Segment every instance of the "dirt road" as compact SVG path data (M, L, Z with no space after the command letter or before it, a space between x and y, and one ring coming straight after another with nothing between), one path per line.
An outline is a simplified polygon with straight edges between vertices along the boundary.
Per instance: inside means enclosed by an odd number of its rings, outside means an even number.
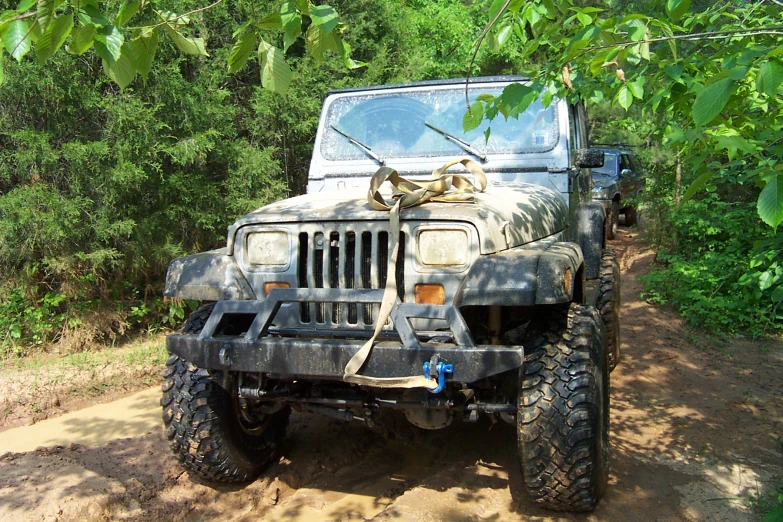
M609 491L596 511L589 515L553 515L534 507L524 495L516 457L514 428L503 423L454 424L443 431L421 432L394 416L387 419L383 428L373 430L327 418L294 414L281 458L259 480L245 487L213 487L195 482L174 462L159 427L142 424L158 411L151 392L131 403L111 403L103 412L66 418L69 429L57 428L56 420L0 433L0 520L15 520L271 520L417 520L630 520L653 521L698 520L754 520L753 499L783 482L783 378L783 347L779 342L717 341L685 328L673 314L655 309L639 299L637 276L647 271L654 257L625 229L615 244L623 267L622 361L612 376L611 471ZM47 447L19 453L5 452L13 447L27 449L38 443L29 429L37 427Z

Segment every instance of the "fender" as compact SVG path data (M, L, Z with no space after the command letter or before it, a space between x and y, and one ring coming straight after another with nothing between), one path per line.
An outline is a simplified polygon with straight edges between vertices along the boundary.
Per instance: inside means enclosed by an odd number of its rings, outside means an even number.
M569 302L573 299L575 290L579 282L574 280L583 264L583 257L579 245L569 242L555 242L537 247L525 246L490 255L482 256L476 261L458 289L454 303L457 307L498 305L503 306L533 306L539 304L552 304ZM566 286L564 277L568 274L571 279Z
M575 218L577 223L576 240L580 247L584 257L585 275L586 279L594 279L599 277L600 273L600 263L601 255L604 243L604 224L606 212L602 204L598 202L593 201L580 205L576 213Z
M227 255L227 249L220 249L174 259L169 265L163 296L206 301L233 300L247 300L256 299L255 294L239 269L234 257Z

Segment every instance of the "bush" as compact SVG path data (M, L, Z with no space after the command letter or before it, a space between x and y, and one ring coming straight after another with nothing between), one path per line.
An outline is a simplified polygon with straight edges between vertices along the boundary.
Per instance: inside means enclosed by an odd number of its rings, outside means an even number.
M783 314L779 309L783 294L783 268L781 264L783 245L772 230L760 221L754 204L745 202L727 202L716 194L711 194L701 200L692 200L684 204L679 211L673 211L668 215L667 224L669 228L668 242L658 253L658 259L662 264L659 269L641 278L645 288L644 296L649 302L673 305L689 322L708 328L731 332L744 330L756 336L783 327Z

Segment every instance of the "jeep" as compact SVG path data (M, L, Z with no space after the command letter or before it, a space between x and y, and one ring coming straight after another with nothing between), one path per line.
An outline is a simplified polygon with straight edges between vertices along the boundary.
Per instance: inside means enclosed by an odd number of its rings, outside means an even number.
M603 152L589 149L584 105L557 98L548 106L537 100L516 118L499 118L464 133L465 80L444 80L336 91L327 95L317 131L306 194L260 208L229 226L226 248L174 259L167 273L165 296L204 302L177 333L167 337L168 360L162 387L163 419L171 449L188 472L209 480L236 482L251 481L275 455L292 409L373 424L382 409L401 410L409 422L423 429L442 429L456 420L475 423L484 414L515 426L518 454L527 492L535 502L555 510L582 511L594 509L606 485L608 468L609 372L619 358L619 269L614 255L604 249L604 207L591 200L591 169L603 165ZM527 81L516 76L474 79L466 93L470 104L481 94L499 95L510 83Z

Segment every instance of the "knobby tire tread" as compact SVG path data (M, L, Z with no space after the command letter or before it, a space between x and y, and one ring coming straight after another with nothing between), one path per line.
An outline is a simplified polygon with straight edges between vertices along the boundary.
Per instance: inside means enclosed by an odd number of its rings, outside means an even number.
M549 509L564 511L588 511L594 509L605 487L608 473L608 373L606 369L605 332L603 322L594 307L571 304L568 308L550 311L547 323L531 335L521 377L517 421L520 458L526 489L535 502Z
M621 278L619 264L613 250L604 250L601 257L600 278L600 285L597 303L597 307L605 325L607 333L608 368L611 373L620 361L620 315L621 299Z
M212 380L208 370L200 368L176 355L172 355L167 361L163 376L161 403L166 436L171 449L183 467L198 478L210 481L236 483L246 482L255 478L267 463L273 458L286 430L290 411L288 407L272 415L262 435L244 435L235 418L235 413L229 393ZM183 334L200 332L210 315L214 305L207 305L192 313L182 330Z

